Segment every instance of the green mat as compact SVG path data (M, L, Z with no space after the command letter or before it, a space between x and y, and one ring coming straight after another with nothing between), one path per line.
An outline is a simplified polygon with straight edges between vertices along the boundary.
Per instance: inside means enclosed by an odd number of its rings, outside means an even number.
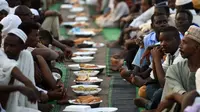
M48 9L50 10L59 11L60 9L60 5L61 7L62 3L57 3L53 5Z
M119 38L121 31L119 28L104 28L102 32L103 36L104 36L105 40L110 41L117 40Z
M67 82L69 77L68 76L69 72L67 68L66 68L64 63L56 63L56 67L60 69L62 72L63 73L62 80L64 82L65 88L67 86ZM56 105L55 106L52 110L51 112L59 112L61 108L61 106L56 104L56 101L53 101L48 103ZM48 9L58 11L60 10L60 7L61 3L57 3L53 5ZM66 31L64 27L60 27L60 35L66 38L67 38Z

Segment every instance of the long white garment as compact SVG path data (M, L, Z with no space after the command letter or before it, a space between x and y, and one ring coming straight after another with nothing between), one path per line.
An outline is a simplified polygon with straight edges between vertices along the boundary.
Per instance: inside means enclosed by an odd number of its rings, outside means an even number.
M32 103L28 101L27 97L22 94L18 92L13 92L15 93L11 93L7 104L7 108L6 111L9 112L41 112L36 109L38 108L37 104L32 104ZM33 58L31 54L28 50L23 50L20 54L19 58L17 62L18 64L17 66L28 79L32 81L31 82L35 85L34 72L34 65ZM22 83L16 80L14 81L14 85L23 85Z
M96 24L100 26L101 27L114 27L118 26L119 23L116 21L119 21L122 16L130 14L129 13L129 9L126 3L125 2L122 2L118 3L115 9L113 9L115 10L111 12L111 14L106 17L102 16L100 16L100 17L96 19Z
M10 75L12 71L12 70L16 65L17 67L17 65L16 61L8 59L7 57L1 49L0 50L0 85L8 85L9 82L11 78L11 75Z

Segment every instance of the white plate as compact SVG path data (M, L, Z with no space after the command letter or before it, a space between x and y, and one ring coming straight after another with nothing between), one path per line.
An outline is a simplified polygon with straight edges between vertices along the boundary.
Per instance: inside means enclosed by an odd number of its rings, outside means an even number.
M93 44L93 47L104 47L106 45L103 43L97 43Z
M97 52L74 52L73 54L80 56L90 56L95 54Z
M80 67L81 69L90 70L97 70L106 68L106 66L104 65L96 65L97 67L88 68ZM94 65L93 63L92 65Z
M84 70L80 71L77 71L73 72L76 76L89 75L91 77L96 76L99 72L100 71L92 70Z
M76 15L68 15L67 18L72 19L76 18Z
M88 112L115 112L119 109L118 108L110 107L101 107L97 108L94 108L87 111Z
M95 48L80 48L80 50L93 51L97 51L99 49Z
M70 58L75 62L79 63L88 62L92 61L94 58L95 57L86 56L80 57L82 56L79 56L75 57Z
M85 88L89 87L92 88L90 87L98 88L100 86L96 85L74 85L70 87L73 88L77 88L81 86L85 87Z
M62 4L60 7L60 8L65 9L69 9L73 8L73 5L69 4Z
M77 17L76 16L75 21L80 22L88 21L89 20L88 17L81 16L83 17Z
M75 83L83 84L90 85L98 83L101 84L99 83L103 82L103 79L101 79L97 77L89 77L89 81L78 81L74 80Z
M97 87L100 87L96 85L73 85L75 86L71 86L71 87L74 93L75 92L76 94L87 95L95 95L99 93L102 89ZM85 88L95 88L98 90L88 91L78 91L73 89L77 88L81 86Z
M80 65L78 64L72 64L67 66L72 70L80 70Z
M74 32L74 36L75 35L79 36L77 35L82 35L85 36L83 35L88 36L86 35L91 36L95 36L96 34L92 31L81 31L79 32Z
M71 106L66 106L64 110L62 111L67 112L86 112L92 108L90 106L82 105L69 105Z
M84 11L84 8L82 7L74 7L69 11L72 12L76 13Z
M60 26L73 26L78 23L76 22L64 22L60 24L62 25Z
M87 44L91 45L95 44L95 42L91 41L84 41L83 44Z
M79 105L85 105L98 104L103 102L103 100L99 101L101 102L93 103L78 103L74 102L77 100L69 100L68 99L69 103Z

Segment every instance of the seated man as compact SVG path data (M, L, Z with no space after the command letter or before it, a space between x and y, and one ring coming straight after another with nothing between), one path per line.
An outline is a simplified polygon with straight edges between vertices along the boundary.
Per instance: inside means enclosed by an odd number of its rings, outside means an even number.
M179 34L178 30L174 27L170 26L165 28L160 32L159 40L160 42L160 46L158 47L156 47L151 50L151 54L153 59L152 64L153 62L153 70L151 73L151 80L155 80L153 81L155 82L147 84L149 83L147 81L146 86L147 99L142 98L138 98L134 101L136 105L140 107L144 107L148 110L155 109L159 103L162 95L162 88L164 87L165 81L165 72L167 71L168 67L181 61L184 61L181 56L179 52L180 37ZM166 57L164 62L162 64L163 55L166 54Z
M61 75L59 79L53 77L53 73L52 75L53 70L52 70L53 68L50 61L55 60L58 58L58 54L54 51L47 47L43 46L43 48L37 48L37 47L39 43L38 32L38 25L31 22L24 22L18 27L21 29L28 35L28 38L26 42L26 45L31 52L34 58L35 74L36 85L48 91L47 93L49 100L59 100L58 102L66 103L67 97L66 92L64 88L64 84L60 81Z
M25 33L21 30L16 28L17 29L12 29L9 33L8 31L8 35L5 39L4 46L4 51L8 58L11 59L16 60L17 62L17 66L22 72L25 76L26 77L35 85L34 72L33 67L34 69L33 60L33 59L29 51L24 50L25 46L25 44L27 37ZM7 104L10 106L5 109L9 112L16 111L15 109L19 107L15 107L18 106L25 107L35 109L37 110L38 106L37 107L37 102L36 104L32 104L32 103L27 101L25 96L21 94L17 93L11 93ZM10 81L15 85L22 85L22 83L17 80ZM15 100L13 102L13 99L17 99ZM12 107L14 108L11 108Z
M198 68L200 68L199 55L200 57L200 45L199 36L200 28L195 26L190 26L190 27L187 32L186 32L184 37L181 42L180 46L180 50L182 57L188 59L184 61L183 61L169 67L166 73L165 85L164 88L162 97L163 101L160 104L157 109L159 112L165 109L168 109L172 111L173 112L179 112L180 110L178 107L178 105L176 105L176 108L172 108L173 104L177 101L180 105L181 104L184 94L186 94L190 91L196 89L195 80L195 74ZM172 94L173 94L173 93L177 94L175 96L165 97ZM177 100L171 100L171 98L175 98ZM163 98L167 97L166 98L166 99Z
M113 11L108 15L106 17L102 16L98 17L96 20L96 24L100 27L115 27L119 26L118 21L119 23L120 18L126 15L128 15L129 11L129 9L126 3L122 0L114 0L114 4L115 6Z
M154 30L154 32L152 32L146 36L145 36L143 41L144 45L144 47L143 48L139 48L139 49L134 59L133 64L135 65L135 69L138 69L139 68L145 65L146 64L141 65L140 62L140 60L144 52L148 47L149 46L153 45L159 41L159 31L168 26L167 19L167 18L166 14L155 14L157 15L153 15L151 19L152 21L152 27ZM132 83L131 81L132 77L130 77L130 74L126 75L125 70L124 72L122 68L121 75L121 76L131 83ZM151 68L148 68L147 73L145 75L147 74L148 75L147 78L150 74L149 73L151 72ZM144 84L140 85L140 84L137 86L141 86ZM143 76L140 77L147 77L143 75ZM140 74L136 73L134 75L138 74L138 75ZM161 25L160 23L161 21ZM137 70L133 70L135 71Z

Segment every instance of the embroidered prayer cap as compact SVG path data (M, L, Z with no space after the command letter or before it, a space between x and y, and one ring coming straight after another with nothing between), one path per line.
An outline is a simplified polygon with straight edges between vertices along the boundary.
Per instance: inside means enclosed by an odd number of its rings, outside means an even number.
M178 6L187 4L193 1L191 0L176 0L175 5Z
M199 44L200 42L200 28L196 26L192 25L193 26L190 26L188 30L185 32L185 36L187 36L187 37L192 39L198 42Z
M10 9L7 1L5 0L0 0L0 11L4 10L8 12L9 14Z
M7 33L11 33L17 36L18 37L25 43L27 39L27 36L21 29L15 28L13 29Z

